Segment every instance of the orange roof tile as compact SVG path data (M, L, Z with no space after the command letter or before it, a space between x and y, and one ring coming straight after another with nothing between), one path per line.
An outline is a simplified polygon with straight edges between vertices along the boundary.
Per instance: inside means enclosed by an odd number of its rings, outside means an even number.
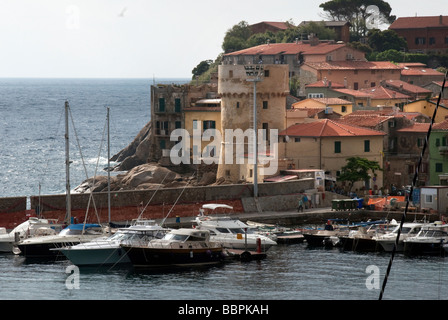
M318 44L314 46L308 43L299 42L297 43L276 43L264 44L249 48L238 51L225 54L225 56L252 55L263 55L292 54L296 54L300 53L305 54L325 54L341 48L346 46L345 44L341 44L324 42Z
M414 122L411 126L397 130L397 132L411 132L420 133L424 133L428 132L430 124L431 123L422 123Z
M432 128L434 130L440 130L444 131L448 130L448 120L444 120L444 121L434 124Z
M310 84L306 84L305 87L308 88L321 88L325 87L334 88L342 88L346 87L342 84L336 83L328 80L326 81L322 80Z
M363 88L358 91L360 91L370 95L371 99L410 99L411 97L407 95L385 88L382 86L376 86L378 87L368 88Z
M402 17L398 18L390 25L389 29L412 29L440 27L448 27L448 16L424 16L422 17Z
M306 62L305 65L307 65L314 69L321 70L361 70L365 69L370 70L385 70L383 69L392 70L398 70L402 68L388 61L330 61L328 62Z
M402 89L405 91L412 93L432 93L432 91L421 87L416 85L411 84L407 82L400 80L385 80L386 84L398 89Z
M393 116L389 116L377 114L350 114L338 119L338 122L362 127L373 128L384 122L389 120L389 119L393 118Z
M286 129L278 134L282 136L289 135L287 136L310 137L346 137L369 136L384 136L386 133L374 130L336 122L328 119L317 121L308 123L296 124Z
M439 76L443 79L444 78L444 74L436 70L429 68L422 68L406 67L402 69L401 74L404 76Z

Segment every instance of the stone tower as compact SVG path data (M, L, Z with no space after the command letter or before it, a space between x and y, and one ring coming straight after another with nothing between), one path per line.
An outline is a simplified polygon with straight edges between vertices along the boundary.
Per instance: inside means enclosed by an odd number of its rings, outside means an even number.
M244 164L238 164L233 154L234 160L231 164L224 160L226 156L225 151L225 144L229 142L225 135L225 129L242 130L253 129L254 117L254 82L250 81L252 77L247 74L247 67L258 67L262 65L220 65L218 72L218 93L221 97L221 123L223 142L221 146L220 161L216 178L223 178L234 183L243 180L253 183L253 164L248 164L247 157ZM271 129L284 130L286 123L286 98L289 93L289 70L288 65L276 64L264 64L260 81L256 82L256 88L257 130L266 129L266 136L269 140ZM250 153L246 139L244 154ZM263 177L258 169L258 180L262 181Z

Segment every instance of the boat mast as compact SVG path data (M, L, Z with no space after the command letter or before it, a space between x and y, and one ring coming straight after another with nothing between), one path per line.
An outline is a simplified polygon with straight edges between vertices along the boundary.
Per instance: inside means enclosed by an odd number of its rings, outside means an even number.
M108 175L108 209L109 229L109 233L111 233L111 205L110 186L110 109L111 108L107 107L107 129L108 149L108 156L107 154L108 161L108 165L107 169Z
M69 123L68 119L69 109L69 104L67 100L65 103L65 146L66 158L65 162L66 166L66 215L65 222L68 224L72 223L71 222L71 204L70 183L70 171L69 164L70 166L69 153Z

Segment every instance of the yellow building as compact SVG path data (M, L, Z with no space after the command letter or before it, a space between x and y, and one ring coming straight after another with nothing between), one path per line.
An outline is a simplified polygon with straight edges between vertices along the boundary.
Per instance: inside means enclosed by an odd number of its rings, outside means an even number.
M419 112L431 118L432 118L437 104L437 99L425 100L418 100L408 104L403 107L403 112ZM444 121L448 114L448 108L446 107L448 100L441 100L436 116L434 120L437 123Z
M296 109L307 108L325 108L326 110L330 110L335 112L341 115L345 115L349 114L353 112L353 107L352 102L344 99L336 98L310 98L297 102L292 105L292 108Z
M296 169L321 169L334 178L338 176L342 167L347 164L346 159L350 157L359 157L378 162L382 167L382 157L384 132L359 127L336 122L337 121L327 119L306 123L293 125L280 133L281 142L279 144L279 156L289 160ZM368 188L383 187L383 175L381 171L377 171L375 176L372 175L370 181L356 183L353 189L364 187Z
M216 156L220 146L215 143L213 138L209 140L203 136L204 132L208 129L216 129L217 132L221 133L221 99L203 99L196 102L194 105L184 109L185 119L185 128L190 137L190 156L194 158L203 160L204 157L212 156ZM195 130L201 137L200 143L193 140Z

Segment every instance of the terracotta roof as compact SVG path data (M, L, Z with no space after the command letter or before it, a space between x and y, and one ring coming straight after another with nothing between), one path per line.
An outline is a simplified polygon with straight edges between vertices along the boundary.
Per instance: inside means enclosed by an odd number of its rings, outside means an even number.
M287 111L288 113L292 113L300 111L304 111L307 112L307 117L312 118L317 114L325 111L325 108L309 108L303 107L305 108L296 108L288 109Z
M296 124L286 129L279 133L279 135L283 135L303 137L346 137L369 136L384 136L386 133L378 131L341 123L327 119L324 120L316 121L308 123Z
M308 43L304 43L299 41L298 43L276 43L264 44L249 48L238 51L225 54L225 56L253 55L272 55L283 54L288 55L301 53L306 55L307 54L326 54L335 50L342 48L346 46L345 44L341 44L325 42L320 43L314 46Z
M376 127L380 124L393 118L393 116L388 116L376 114L351 114L338 119L338 122L346 124L359 126L362 127L372 128L372 129Z
M376 86L378 87L360 89L359 91L369 94L372 99L410 99L411 97L407 95L385 88L382 86Z
M432 93L432 91L421 87L416 85L411 84L407 82L400 80L386 80L385 83L395 88L404 90L405 91L412 93Z
M414 122L411 126L397 130L397 132L411 132L420 133L424 133L428 132L430 124L431 123L422 123Z
M284 22L275 22L267 21L263 21L249 26L250 27L257 25L264 24L270 25L276 28L284 30L288 29L288 25Z
M414 67L408 68L410 67L404 67L400 73L404 76L439 76L443 78L444 74L436 70L429 68L420 68Z
M327 87L332 88L342 88L346 87L342 84L336 83L328 80L326 81L322 80L309 84L305 85L306 88L323 88Z
M362 69L369 70L385 70L383 69L392 70L400 70L401 68L391 62L387 61L332 61L330 62L306 62L305 64L315 69L322 70L364 70Z
M366 93L356 90L344 88L338 89L340 88L336 88L332 90L343 94L352 96L358 98L367 98L371 95Z
M352 102L344 99L336 98L310 98L313 100L321 103L327 105L335 105L352 104Z
M389 29L410 29L431 28L448 27L448 16L424 16L422 17L402 17L398 18L390 25Z
M448 120L444 120L444 121L434 124L432 128L434 130L442 130L444 131L448 130Z

